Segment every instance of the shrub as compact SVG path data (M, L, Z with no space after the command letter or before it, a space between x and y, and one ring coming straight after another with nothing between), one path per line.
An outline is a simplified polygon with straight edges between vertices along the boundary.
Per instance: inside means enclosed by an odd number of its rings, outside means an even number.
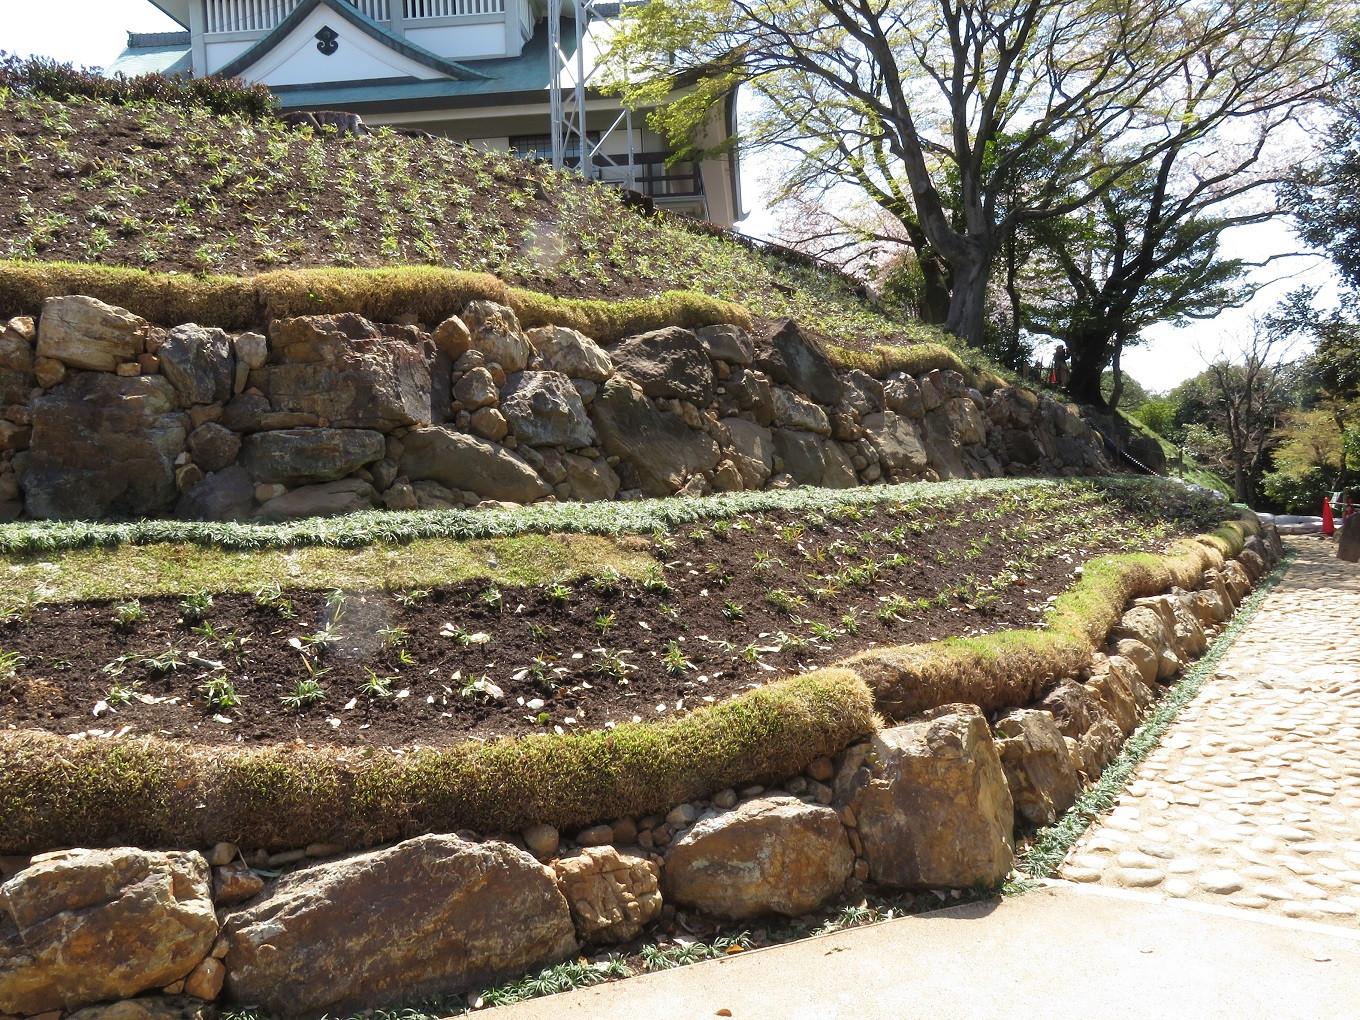
M104 75L96 70L76 67L41 56L24 58L0 51L0 86L21 94L61 101L76 98L85 98L120 104L147 102L190 108L203 108L217 115L238 115L257 120L273 115L278 107L273 95L266 86L248 83L238 78L171 76L160 74L146 74L133 77Z

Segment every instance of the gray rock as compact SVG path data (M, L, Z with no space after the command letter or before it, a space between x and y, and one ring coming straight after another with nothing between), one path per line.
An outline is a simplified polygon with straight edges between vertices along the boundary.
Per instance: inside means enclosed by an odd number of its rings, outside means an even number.
M235 461L241 448L241 439L237 434L215 422L206 422L188 435L189 450L195 463L207 472L219 471Z
M1012 865L1014 816L1011 795L986 719L974 705L948 705L925 714L922 718L875 734L871 741L847 751L836 781L837 804L853 810L872 880L888 887L912 889L966 888L975 884L991 885L1004 879Z
M831 488L849 488L858 485L858 479L852 463L838 443L804 431L780 429L773 432L774 453L783 461L786 471L798 484Z
M377 505L377 492L371 485L359 479L347 478L341 480L300 487L270 500L262 505L254 517L261 521L271 521L336 516L374 509Z
M976 472L966 464L960 440L953 429L949 418L929 411L926 416L922 439L930 467L935 470L942 480L969 478L975 477Z
M12 320L0 330L0 404L28 404L29 392L36 384L34 342L35 328L31 319L23 316Z
M616 370L639 383L645 395L655 398L671 398L687 400L701 407L707 406L713 399L715 381L712 366L705 348L693 332L679 327L669 327L625 339L612 353Z
M619 457L636 471L641 489L646 496L669 496L676 492L687 478L698 472L713 470L720 458L719 446L705 433L692 429L677 415L660 411L653 403L616 376L606 383L592 408L591 417L606 453Z
M922 405L925 412L930 412L942 405L948 397L942 374L937 368L921 375L917 380L920 390Z
M721 324L695 329L695 334L707 351L710 358L724 361L733 366L750 366L754 359L754 344L745 330L738 326L730 324Z
M146 341L150 333L150 324L140 316L88 296L74 295L46 298L38 325L37 356L60 362L70 368L107 372L114 372L120 363L136 360L145 350Z
M400 466L401 473L412 481L431 480L452 489L474 491L484 498L529 504L550 494L550 488L524 460L505 448L489 441L460 433L448 427L428 427L410 431L403 439L404 450Z
M235 337L232 342L232 347L237 361L244 364L251 370L263 367L268 359L268 346L266 338L262 334L255 332L246 332Z
M564 454L563 461L566 471L565 479L571 490L572 498L581 501L613 500L620 486L619 477L604 459L592 459L572 454Z
M208 404L227 401L232 397L235 369L230 338L222 329L202 327L191 323L173 328L156 352L162 372L175 388L183 405Z
M902 373L884 382L884 402L886 410L914 419L921 419L925 413L921 387L913 377Z
M173 412L175 390L163 376L120 377L102 373L76 373L33 402L33 434L29 451L14 458L28 513L39 519L97 519L110 515L145 516L163 513L178 500L174 461L185 450L185 416Z
M774 418L773 388L764 374L753 370L744 369L733 373L732 377L724 384L728 400L734 406L730 409L749 413L756 423L763 426L772 425Z
M747 489L760 489L773 472L773 459L775 451L772 433L769 429L740 418L725 418L720 422L728 431L732 439L733 460Z
M500 408L517 440L530 446L562 446L568 449L576 449L592 445L595 440L595 433L578 393L567 376L558 372L526 372L511 374L502 393Z
M793 389L809 397L817 403L833 407L841 402L843 385L821 347L805 336L794 320L786 319L781 321L773 336L757 353L756 365L776 383Z
M890 412L867 415L862 422L866 439L878 454L881 466L893 473L915 475L920 473L927 467L928 459L915 425L909 418Z
M854 412L857 416L862 417L884 410L885 388L883 384L862 370L852 369L841 374L844 389L841 406Z
M1065 743L1051 716L1045 712L1017 708L996 721L997 748L1017 814L1035 827L1051 824L1072 806L1080 789L1080 780Z
M515 312L509 307L487 300L476 300L469 303L461 317L469 329L472 348L484 355L487 362L499 364L507 374L526 369L534 348L523 332Z
M469 411L496 404L499 398L498 387L490 371L484 367L474 367L463 374L459 381L453 388L453 397L461 403Z
M563 374L574 380L584 380L596 383L605 382L613 373L613 364L608 354L592 340L575 330L559 326L547 326L529 331L528 338L536 349L546 369Z
M255 433L247 436L241 445L240 463L257 482L278 483L293 487L335 480L351 474L365 465L382 458L385 451L384 436L377 431L358 429L299 428Z
M235 396L225 405L222 416L218 420L218 424L234 432L250 432L264 429L264 419L273 412L268 399L261 394L247 392Z
M175 516L184 520L243 520L250 517L255 509L254 482L244 468L234 464L208 474L205 478L182 495L175 509Z
M485 987L568 958L578 950L570 911L552 872L524 852L502 842L470 843L451 835L429 835L386 849L308 868L283 877L263 899L223 917L229 1000L253 1003L276 1015L342 1015L390 1005L394 997L413 1000Z
M830 422L824 409L801 395L777 386L773 391L774 411L774 424L779 427L804 430L828 437L831 433Z

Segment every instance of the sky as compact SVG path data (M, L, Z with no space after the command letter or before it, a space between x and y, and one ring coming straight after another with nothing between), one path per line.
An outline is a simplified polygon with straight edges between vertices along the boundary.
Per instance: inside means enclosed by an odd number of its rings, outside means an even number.
M176 30L180 27L147 0L69 0L58 8L23 0L0 0L0 49L21 55L38 54L83 66L106 66L123 50L128 30L148 32ZM1202 371L1219 350L1234 351L1250 328L1250 317L1264 314L1288 291L1306 283L1334 293L1336 273L1324 257L1314 254L1301 258L1278 261L1262 272L1264 279L1279 280L1265 287L1245 309L1226 311L1214 320L1195 323L1185 328L1157 327L1149 331L1145 343L1125 351L1123 369L1152 392L1163 392ZM1300 251L1301 246L1285 224L1278 222L1236 230L1225 236L1225 254L1258 261L1271 254ZM743 191L751 213L740 229L756 237L770 236L774 228L774 215L763 205L763 168L750 160L743 166Z

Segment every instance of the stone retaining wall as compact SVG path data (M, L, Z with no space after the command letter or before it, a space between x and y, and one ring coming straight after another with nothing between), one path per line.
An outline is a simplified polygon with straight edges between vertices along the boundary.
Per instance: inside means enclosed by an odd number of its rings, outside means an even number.
M410 510L540 501L622 499L811 485L839 488L880 482L1109 471L1098 436L1064 405L1014 386L983 395L954 370L873 377L860 370L838 371L790 320L758 342L737 326L659 329L603 348L574 330L550 326L524 332L510 308L480 299L438 326L374 324L352 313L274 320L265 336L186 324L165 331L126 311L80 295L48 298L39 319L13 318L0 332L0 520L178 516L187 519L275 521L380 508Z
M1080 676L1057 677L1039 702L987 717L974 705L944 705L875 734L772 788L726 789L658 815L591 826L569 837L546 825L489 840L472 833L422 836L390 847L348 856L320 844L273 855L222 844L204 851L70 850L0 863L9 877L0 890L0 1013L51 1020L208 1020L218 999L290 1016L381 1007L424 996L478 988L635 936L680 909L735 921L767 915L799 916L842 897L858 898L865 887L948 890L1000 883L1011 870L1015 829L1049 824L1072 805L1083 783L1096 780L1168 682L1199 654L1281 554L1278 536L1251 537L1237 559L1204 571L1197 588L1134 600Z

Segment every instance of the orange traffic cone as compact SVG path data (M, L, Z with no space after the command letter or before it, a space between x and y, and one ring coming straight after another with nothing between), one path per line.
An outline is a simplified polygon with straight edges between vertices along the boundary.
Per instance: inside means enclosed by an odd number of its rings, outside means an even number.
M1335 533L1335 528L1330 498L1324 497L1322 512L1322 534L1329 537Z

